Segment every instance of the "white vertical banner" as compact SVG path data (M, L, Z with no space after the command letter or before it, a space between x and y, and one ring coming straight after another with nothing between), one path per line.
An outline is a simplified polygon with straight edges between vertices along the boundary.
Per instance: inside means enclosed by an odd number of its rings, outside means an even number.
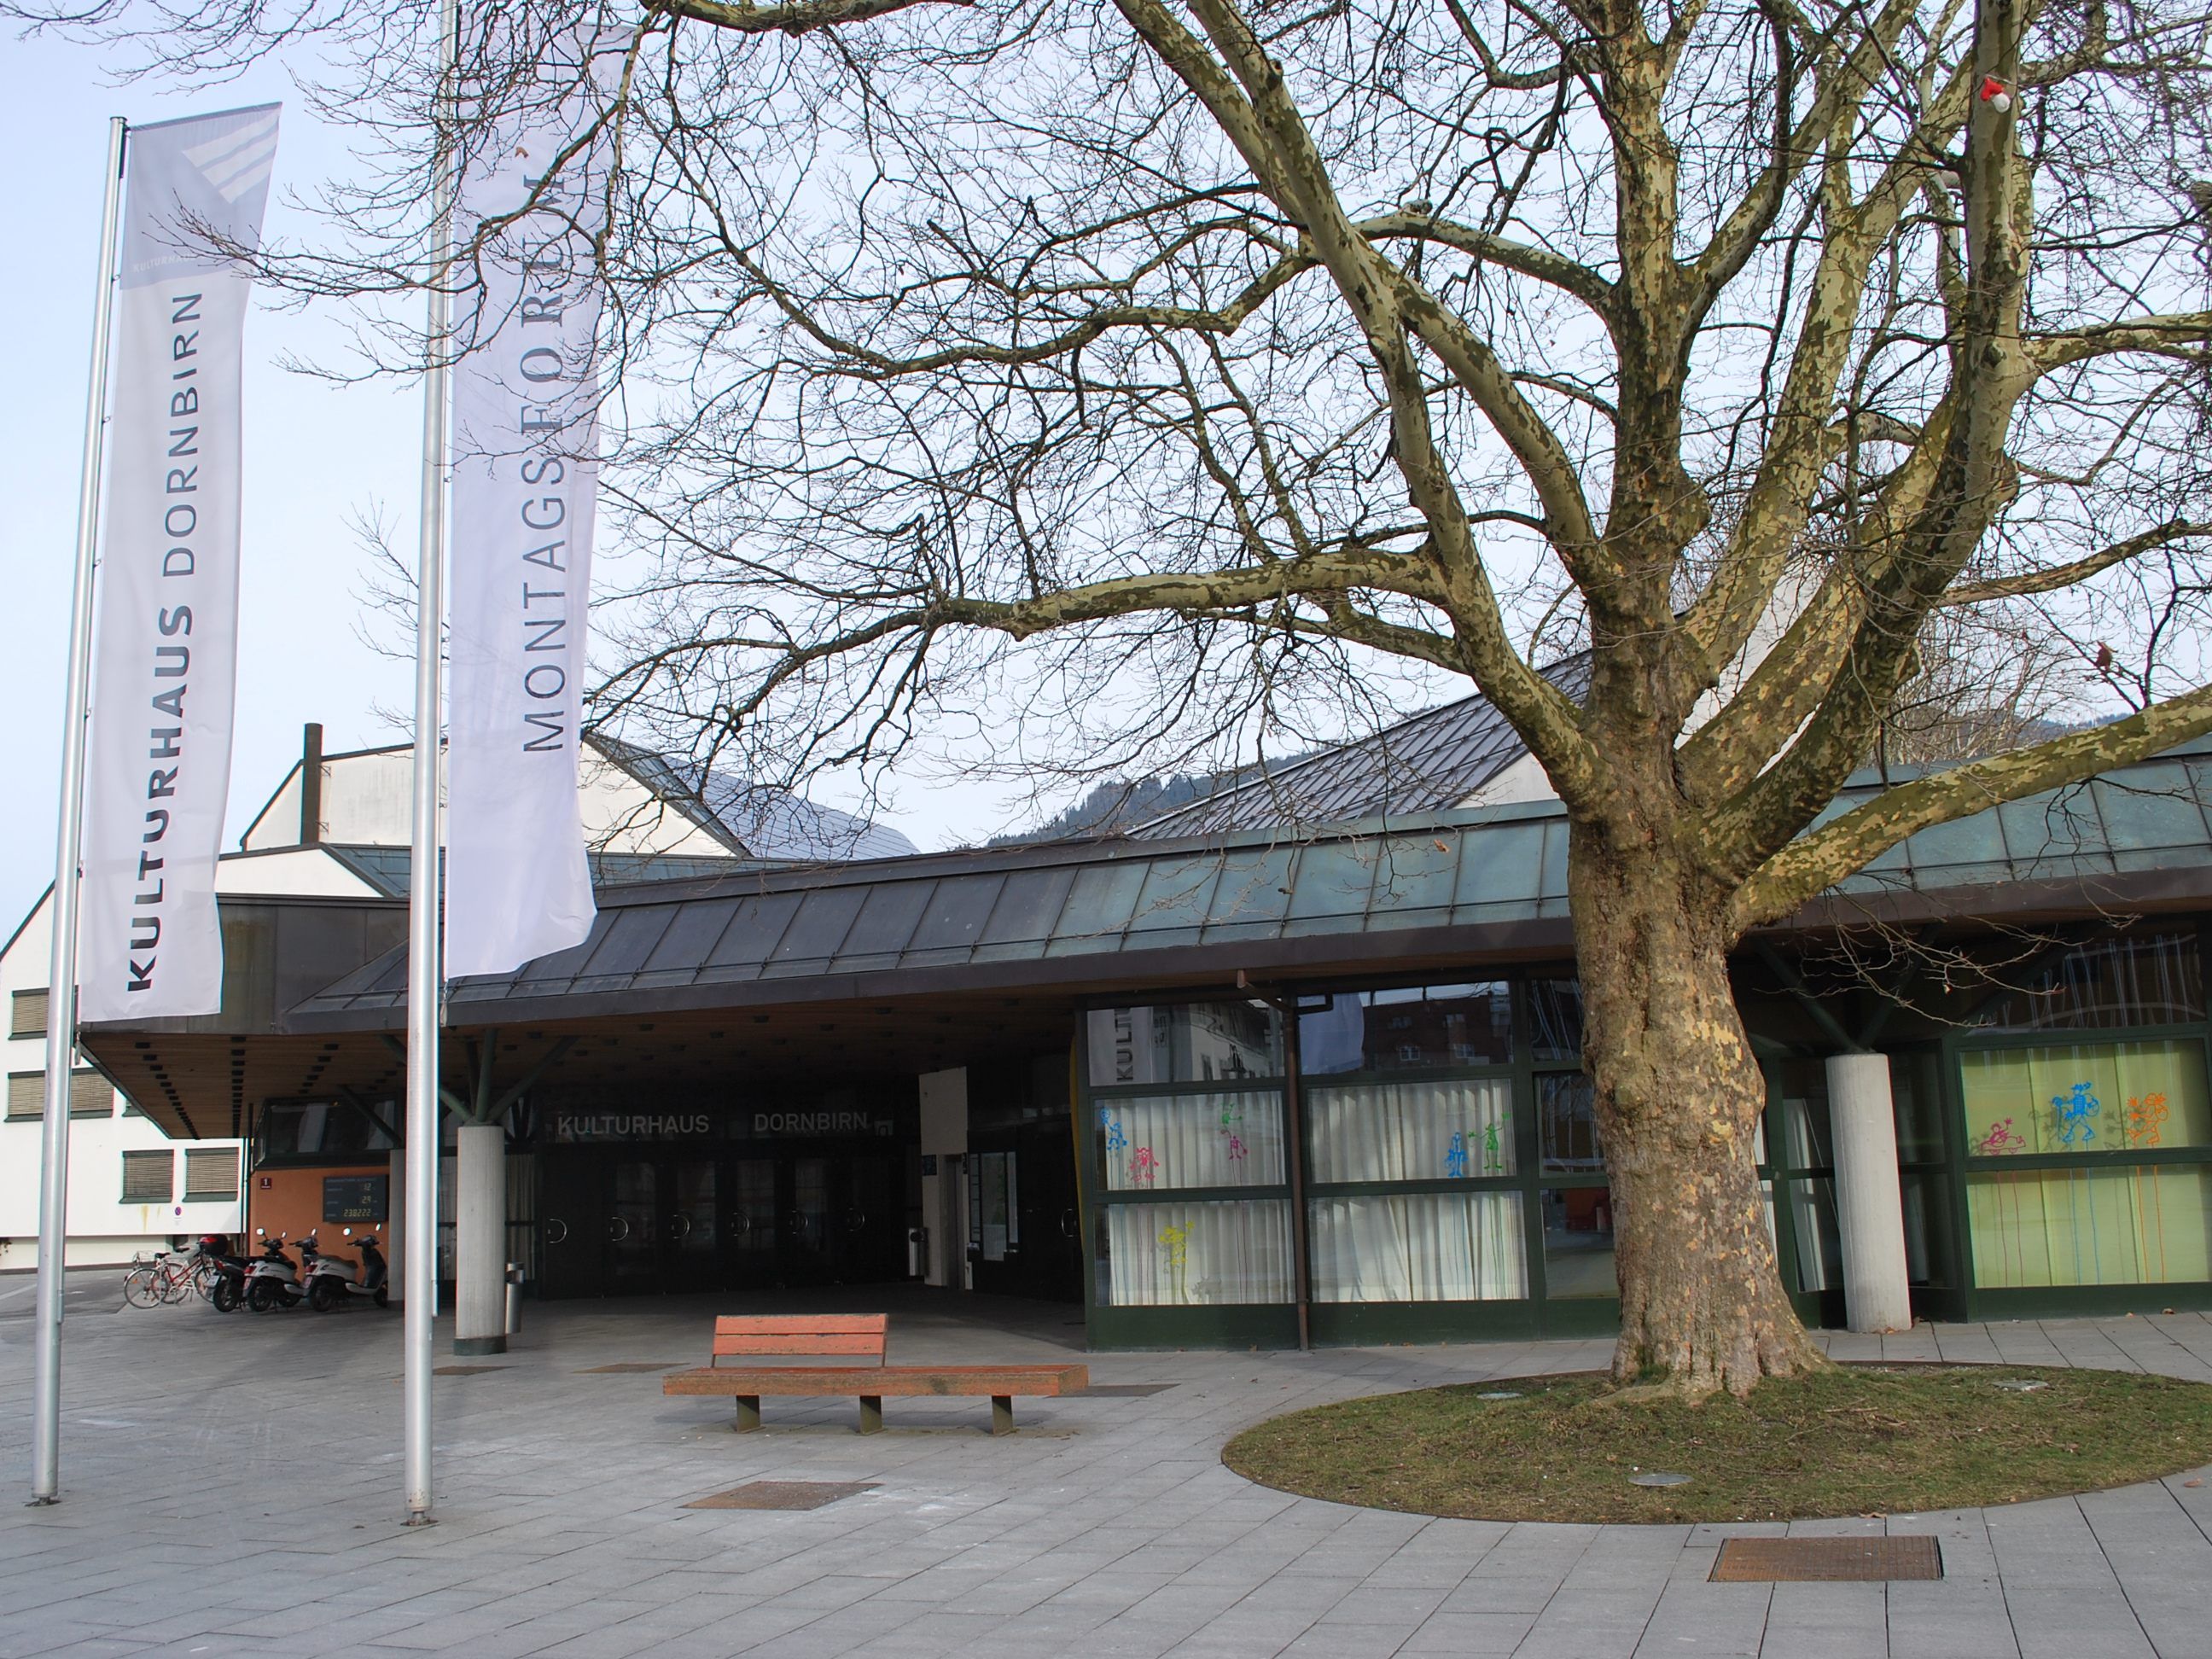
M520 109L493 114L473 143L459 183L457 243L478 251L455 268L465 283L455 329L452 499L445 964L448 976L500 973L584 939L596 915L577 792L598 461L596 334L601 305L595 254L613 145L601 122L629 39L626 33L593 49L570 40L530 43L535 76ZM462 38L473 42L529 26L527 14L471 6ZM486 61L514 61L512 39Z
M214 887L230 772L238 610L243 331L252 277L222 250L257 248L277 143L279 108L270 105L130 130L125 219L118 275L106 497L91 691L79 950L80 1018L88 1022L210 1013L221 1006L222 955Z

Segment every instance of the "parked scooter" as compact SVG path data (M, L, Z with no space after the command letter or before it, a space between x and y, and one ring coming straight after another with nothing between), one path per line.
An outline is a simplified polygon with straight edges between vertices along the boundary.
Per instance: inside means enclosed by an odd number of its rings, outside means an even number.
M208 1300L216 1311L228 1314L244 1304L247 1279L252 1264L242 1257L231 1253L229 1236L212 1233L199 1237L194 1264L196 1275L202 1272L212 1273L213 1283L209 1287Z
M367 1297L380 1308L387 1304L388 1292L386 1264L373 1234L363 1234L356 1242L360 1254L359 1262L319 1250L313 1233L300 1245L306 1261L305 1284L309 1305L319 1312L328 1312L352 1297ZM351 1228L343 1230L347 1239L354 1239Z
M285 1253L283 1235L270 1238L263 1230L257 1229L257 1236L263 1239L261 1255L252 1263L246 1275L245 1291L246 1307L257 1313L264 1313L278 1307L289 1308L296 1306L301 1298L300 1273Z

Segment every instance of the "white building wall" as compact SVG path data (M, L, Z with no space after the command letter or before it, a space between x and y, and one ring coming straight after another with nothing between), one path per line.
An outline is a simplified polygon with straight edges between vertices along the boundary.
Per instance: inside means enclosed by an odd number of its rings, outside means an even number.
M731 850L679 811L660 801L627 772L587 748L580 768L579 805L587 841L595 849L629 854L727 855ZM321 839L343 845L404 846L410 842L411 746L326 756L322 764ZM248 852L295 846L300 841L301 769L296 764L244 833L240 844Z
M126 1114L121 1097L107 1089L108 1116L73 1118L70 1126L70 1175L66 1207L67 1264L73 1267L127 1262L138 1250L166 1247L173 1238L210 1231L237 1232L242 1225L243 1201L183 1203L183 1152L185 1145L240 1147L239 1141L174 1143L150 1119ZM0 1121L0 1273L36 1267L42 1123L33 1118ZM15 991L46 987L51 934L48 898L45 896L0 959L0 1034L11 1031ZM166 1206L123 1203L123 1153L127 1151L167 1151L173 1158L172 1200ZM0 1049L8 1073L44 1074L45 1038L0 1035Z

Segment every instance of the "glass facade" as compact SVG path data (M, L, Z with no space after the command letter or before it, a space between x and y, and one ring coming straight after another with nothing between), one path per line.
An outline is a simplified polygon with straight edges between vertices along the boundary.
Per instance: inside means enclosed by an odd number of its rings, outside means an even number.
M1571 977L1539 974L1515 979L1307 992L1273 1006L1259 998L1094 1009L1083 1022L1082 1105L1094 1337L1105 1344L1387 1340L1603 1331L1619 1298L1612 1200L1591 1088L1581 1068L1582 995ZM1889 1054L1909 1281L1931 1316L1974 1317L2029 1308L1984 1295L2064 1296L2212 1283L2212 1079L2197 935L2172 929L2053 951L1969 1015ZM1778 1265L1803 1318L1841 1322L1844 1276L1826 1057L1802 1048L1765 1059L1769 1098L1755 1144ZM1142 1322L1116 1325L1115 1310L1145 1310Z

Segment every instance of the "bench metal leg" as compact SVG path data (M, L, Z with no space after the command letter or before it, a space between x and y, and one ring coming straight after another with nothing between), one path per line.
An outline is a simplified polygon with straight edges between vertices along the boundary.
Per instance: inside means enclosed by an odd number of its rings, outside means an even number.
M859 1432L865 1434L880 1433L883 1430L882 1403L881 1396L860 1396L860 1418Z
M757 1431L761 1428L760 1396L736 1396L736 1419L732 1427L736 1432Z
M1014 1431L1012 1395L993 1395L992 1400L992 1431L994 1436L1012 1434Z

